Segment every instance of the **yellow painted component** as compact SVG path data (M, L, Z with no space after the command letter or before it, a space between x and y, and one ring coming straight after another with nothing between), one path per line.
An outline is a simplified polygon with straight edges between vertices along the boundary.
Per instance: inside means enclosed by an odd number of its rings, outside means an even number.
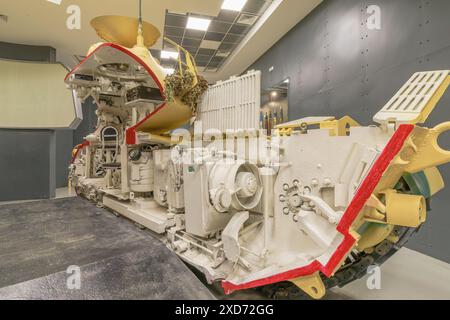
M413 163L417 152L421 152L422 146L426 145L424 142L430 130L418 127L415 127L411 135L414 138L406 141L402 149L399 153L393 160L383 174L373 193L376 197L382 194L387 190L391 190L394 189L398 182L407 171L407 167ZM397 223L392 223L391 220L378 221L366 218L365 216L373 207L366 205L365 209L360 212L351 227L357 230L366 222L375 222L382 225L391 224L404 223L404 221L393 221ZM425 203L420 201L424 209L423 211L418 213L419 210L416 205L415 220L415 224L426 218ZM391 207L386 209L387 214L395 218L392 213L395 208L395 200L393 209L390 200L389 202ZM410 207L406 206L407 211L411 214L411 210ZM370 252L374 249L368 248L364 252ZM409 197L408 201L412 199ZM416 197L416 204L418 202ZM407 214L404 211L403 214Z
M137 44L136 40L138 37L138 29L139 21L137 18L109 15L111 16L102 16L94 18L91 22L91 26L95 29L99 37L108 42L111 42L128 48L132 48ZM153 25L147 22L143 21L142 25L143 39L143 45L147 48L152 47L157 41L161 35L160 31Z
M370 198L367 200L366 205L370 207L374 208L378 211L382 213L386 213L386 207L376 196L372 194Z
M385 222L386 216L374 208L369 208L369 209L365 211L365 215L364 217L366 221L383 223Z
M275 133L276 134L280 136L290 136L292 134L293 130L292 128L280 128L282 129L277 129Z
M136 129L140 132L145 132L155 134L163 134L168 132L168 131L176 129L182 126L186 123L191 119L192 115L191 109L186 105L181 102L176 96L173 102L166 102L164 107L158 112L157 112L149 119L140 124Z
M450 162L450 151L444 150L439 146L438 141L439 136L443 133L450 130L450 122L445 122L432 129L416 128L413 139L420 140L420 144L418 143L415 144L416 150L410 146L410 152L414 153L413 158L409 162L406 169L407 172L414 173L430 168ZM434 181L438 183L435 187L439 188L439 181Z
M394 229L394 225L378 224L372 224L361 236L360 240L358 242L357 246L357 250L364 251L377 245L383 241L391 234Z
M392 189L384 191L386 199L386 222L389 224L407 227L412 227L414 228L419 226L426 221L427 214L425 198L423 196L404 194L397 193L397 191Z
M78 149L82 147L82 145L80 144L76 146L72 149L72 157L74 157L78 151Z
M444 189L445 185L443 178L439 171L437 167L432 167L424 170L424 173L428 181L430 191L430 195L433 196L434 195L443 189Z
M349 134L349 128L351 127L360 126L360 124L349 116L346 116L338 120L334 120L326 121L320 123L320 128L323 129L330 129L330 136L345 136Z
M190 53L182 47L177 44L177 43L166 37L165 36L164 40L169 43L177 49L178 53L178 62L179 68L178 73L179 71L182 75L185 70L195 75L194 80L193 87L194 87L198 84L198 80L197 78L198 72L197 67L195 63L195 61ZM181 58L183 56L184 56L186 61L184 63Z
M297 286L297 287L314 299L320 299L324 297L326 292L326 289L320 276L319 272L317 272L312 275L298 278L290 280L288 280Z
M147 134L146 141L148 140L150 143L157 144L161 144L169 146L172 145L176 144L177 141L173 141L172 142L171 137L168 136L151 134Z
M359 126L361 125L349 116L346 116L338 120L335 119L335 117L309 117L301 119L286 123L281 124L275 127L278 131L278 135L290 135L294 129L301 129L305 126L319 125L321 129L330 129L330 136L343 136L348 135L350 127Z
M418 118L413 121L409 122L412 124L425 123L429 116L436 106L448 88L450 84L450 76L447 76L447 77L432 97L431 99L424 108L420 114Z
M369 248L368 248L363 251L368 254L372 254L375 250L375 248L373 247Z
M430 130L425 128L415 127L410 137L405 143L402 149L385 171L381 179L373 192L373 195L366 204L366 208L360 212L351 228L359 229L364 222L374 222L380 225L379 229L387 226L385 225L395 225L416 227L423 223L426 219L426 205L424 197L396 193L393 189L405 172L410 172L412 167L418 171L425 170L427 178L430 183L430 188L434 194L443 187L443 183L442 178L433 163L437 163L441 164L449 161L445 152L439 149L436 153L433 143L441 133L449 129L450 125L447 123ZM371 216L370 210L378 209L379 213L383 213L382 207L379 200L375 199L374 196L378 196L385 193L386 213L386 218L382 221L378 219L373 219L365 216ZM369 234L362 234L359 243L360 249L364 248L364 252L372 252L374 248L366 247L365 241L370 241L373 243L384 237L373 230L374 236L379 236L378 240ZM392 242L396 241L395 234L390 234L386 239ZM429 152L432 154L431 159L425 156Z
M385 239L392 243L394 243L394 244L399 242L400 241L400 237L396 235L393 233L392 233Z
M328 117L310 117L304 118L290 122L284 123L279 125L274 128L279 129L296 129L300 128L304 125L319 125L323 122L326 121L330 121L335 119L335 117L330 117L326 116Z

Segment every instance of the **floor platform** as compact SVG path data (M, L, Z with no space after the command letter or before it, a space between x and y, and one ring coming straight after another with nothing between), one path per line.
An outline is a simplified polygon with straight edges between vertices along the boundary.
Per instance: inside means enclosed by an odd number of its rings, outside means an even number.
M215 299L210 292L182 261L149 232L138 228L131 222L125 219L116 217L109 212L81 198L64 198L62 199L0 205L0 299L185 299L190 300ZM79 267L81 277L80 289L69 289L73 273L71 266Z
M60 200L9 203L0 203L0 299L192 299L223 299L256 300L267 299L257 290L244 290L225 297L219 284L207 287L191 271L157 239L147 231L141 230L124 218L119 218L81 198L71 198L66 188L57 191ZM328 292L326 299L338 300L349 299L433 299L446 300L450 298L450 265L407 248L403 248L381 267L381 289L371 291L367 286L368 276L352 283L343 288L333 288ZM68 290L66 284L68 279L67 268L75 264L81 268L81 290Z

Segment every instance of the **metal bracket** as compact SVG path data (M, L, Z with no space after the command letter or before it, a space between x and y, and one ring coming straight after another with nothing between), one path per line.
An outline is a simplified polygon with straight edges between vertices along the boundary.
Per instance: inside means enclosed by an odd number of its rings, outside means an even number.
M314 299L320 299L324 297L326 292L326 289L318 271L312 275L289 280L291 282L307 294Z

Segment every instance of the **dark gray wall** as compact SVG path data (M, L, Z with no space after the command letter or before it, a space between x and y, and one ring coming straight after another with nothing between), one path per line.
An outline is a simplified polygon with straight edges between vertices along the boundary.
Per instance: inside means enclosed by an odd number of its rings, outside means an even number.
M96 109L95 103L92 99L88 99L82 106L83 120L75 130L57 130L56 133L56 187L59 188L67 187L68 183L68 169L72 156L72 151L75 146L82 143L87 135L95 131L97 123L97 117L95 113Z
M15 44L8 43L4 42L0 42L0 58L4 59L17 60L29 61L54 63L56 60L56 51L54 48L47 46L34 46Z
M84 136L92 131L93 123L96 123L95 109L90 101L83 105L83 115L85 119L76 130L0 130L0 177L0 201L22 200L51 198L55 196L55 188L67 187L68 167L70 163L72 150L74 146L82 141ZM0 42L0 59L20 60L27 61L56 63L56 49L46 46L30 46ZM15 186L9 189L11 185ZM14 157L15 161L11 161Z
M88 98L82 106L83 120L73 134L73 141L74 145L81 144L86 136L87 135L95 131L97 124L97 117L95 113L96 109L95 103L92 98Z
M56 188L60 188L67 187L68 183L68 168L70 164L72 151L74 146L73 138L74 134L74 130L55 130L55 146L56 150L55 155L55 182Z
M262 70L262 88L268 88L290 77L289 104L289 120L316 115L334 115L340 117L348 114L365 125L372 123L372 117L399 89L414 72L427 70L450 69L450 0L374 0L370 1L348 0L326 0L295 27L248 69ZM428 222L410 242L409 247L450 263L449 237L450 219L449 209L450 205L449 188L433 198L433 209ZM432 126L450 119L450 93L448 91L425 125ZM367 29L367 5L378 5L381 9L381 30L371 30ZM450 186L450 165L440 167L445 179ZM441 145L450 150L450 135L446 134L441 140ZM275 67L272 73L268 71L271 66Z
M41 199L54 197L54 178L51 173L53 169L51 161L52 155L54 158L54 152L51 148L54 132L50 130L10 130L0 129L0 201L6 201L32 199Z

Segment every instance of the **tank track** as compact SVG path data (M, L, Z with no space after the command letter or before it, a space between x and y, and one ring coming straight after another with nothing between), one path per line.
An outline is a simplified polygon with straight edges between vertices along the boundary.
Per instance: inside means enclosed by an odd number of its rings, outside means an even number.
M396 227L393 232L400 240L395 244L387 240L385 240L375 247L374 252L370 254L364 253L360 253L353 262L347 264L337 272L333 277L328 278L321 274L322 279L327 290L336 287L342 287L356 280L363 278L367 273L368 267L375 265L380 266L404 246L408 241L420 228L416 228ZM283 282L266 286L260 288L262 294L270 299L279 300L306 300L311 299L302 291L290 282Z

